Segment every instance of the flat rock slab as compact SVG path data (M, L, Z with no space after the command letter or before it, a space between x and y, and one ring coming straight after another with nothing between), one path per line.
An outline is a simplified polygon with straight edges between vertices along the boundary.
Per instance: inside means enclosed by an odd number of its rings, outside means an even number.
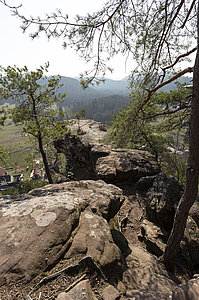
M102 181L77 181L65 183L45 186L45 187L31 191L28 195L24 195L19 198L13 198L6 196L0 198L0 238L1 242L0 247L0 263L1 267L0 274L0 285L11 284L21 280L26 283L42 272L54 266L63 255L72 243L72 239L71 234L78 224L81 212L90 206L94 205L96 214L102 215L103 211L105 211L107 219L112 206L120 204L123 198L121 190L115 186L106 184ZM97 198L101 204L103 197L104 208L97 207Z
M117 290L116 288L115 288L111 285L107 286L102 292L103 300L119 300L120 296L120 294Z

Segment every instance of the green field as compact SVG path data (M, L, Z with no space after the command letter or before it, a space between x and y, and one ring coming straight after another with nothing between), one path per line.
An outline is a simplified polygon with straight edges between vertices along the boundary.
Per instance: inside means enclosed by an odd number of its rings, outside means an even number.
M20 127L19 127L14 124L9 124L11 125L6 125L0 129L0 144L1 146L5 146L9 151L10 152L23 149L28 146L25 144L25 140L28 140L21 134L21 130Z
M7 124L0 129L0 146L3 146L7 148L10 153L14 168L22 167L26 167L25 156L31 151L28 149L32 147L31 143L28 138L24 136L21 132L21 128L13 123L9 124L11 123L6 122Z

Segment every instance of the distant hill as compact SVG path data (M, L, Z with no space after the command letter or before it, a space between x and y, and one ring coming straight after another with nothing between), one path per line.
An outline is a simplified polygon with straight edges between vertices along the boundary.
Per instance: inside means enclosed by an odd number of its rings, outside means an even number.
M103 96L103 93L95 89L96 88L88 87L87 89L83 89L79 81L79 80L73 78L67 77L62 76L61 81L61 83L64 85L60 88L60 92L62 93L66 93L67 97L66 99L70 102L85 101Z
M128 88L128 79L126 78L122 80L116 80L106 79L105 83L98 85L90 87L84 90L81 85L78 79L62 76L61 82L64 85L60 88L59 92L67 95L65 104L60 104L60 106L64 106L66 111L69 116L74 115L74 113L85 107L86 112L86 116L95 120L98 121L104 122L112 120L113 114L121 110L123 106L128 105L129 101L128 94L131 92ZM176 89L177 87L174 82L164 87L160 90L167 92ZM181 83L191 84L191 78L189 77L183 76L177 80ZM1 105L5 102L9 102L11 105L12 101L11 99L8 101L1 101Z
M95 90L105 94L107 95L105 96L109 96L114 94L126 96L130 93L129 92L128 86L129 84L127 79L120 80L116 80L106 79L106 81L105 82L100 84L100 85L94 87Z

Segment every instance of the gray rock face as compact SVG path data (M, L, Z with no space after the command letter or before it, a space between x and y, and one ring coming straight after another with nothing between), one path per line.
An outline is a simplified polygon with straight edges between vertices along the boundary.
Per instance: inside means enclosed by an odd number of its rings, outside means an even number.
M123 275L123 281L126 285L127 289L126 295L127 299L168 299L169 295L171 295L173 290L176 286L175 282L171 280L169 275L163 266L157 260L153 255L149 253L145 250L137 246L129 245L132 251L130 255L126 258L127 268Z
M125 149L115 149L117 150L112 150L108 156L98 158L96 165L96 173L98 177L108 182L117 182L134 183L138 181L141 177L149 175L153 175L158 174L159 168L153 157L149 152L145 151Z
M164 252L166 244L166 238L168 238L168 233L166 232L149 221L144 219L141 227L141 231L139 236L139 240L144 242L146 245L148 251L153 254L157 256L157 257L161 256Z
M194 279L190 280L187 283L179 285L173 292L172 296L172 300L198 300L199 298L199 278Z
M185 231L184 233L184 237L181 243L181 247L182 253L186 259L188 261L191 268L194 269L198 270L199 260L199 228L197 224L191 216L189 216L187 220Z
M176 208L179 201L181 197L181 189L179 185L176 180L172 177L168 177L162 173L157 175L155 179L151 188L148 193L148 198L146 206L147 214L147 218L154 223L156 223L161 226L168 230L171 230L175 213Z
M102 292L103 300L119 300L120 296L120 293L117 291L118 290L111 285L108 285Z
M90 120L80 120L79 126L80 130L80 134L77 135L77 123L74 123L71 127L72 132L67 136L65 140L56 141L55 146L58 152L62 152L66 155L68 170L71 171L76 179L101 179L109 183L128 183L133 184L144 176L150 176L158 174L159 170L159 166L155 161L153 156L149 152L136 150L122 149L111 149L111 146L103 144L103 141L108 135L103 124Z
M49 185L45 187L31 191L29 194L19 198L10 198L6 196L1 198L0 223L0 238L1 242L0 247L0 263L1 267L0 278L0 285L7 284L21 280L27 282L40 273L54 265L67 251L73 241L73 237L72 233L77 225L81 214L81 218L87 220L87 243L89 244L89 238L94 239L94 234L95 228L89 225L89 220L92 220L92 225L99 223L107 230L106 235L101 234L102 243L106 242L102 239L109 237L108 241L117 253L117 259L119 259L120 252L114 248L107 222L104 217L108 218L111 213L111 205L115 204L118 208L123 201L122 191L118 188L112 185L108 185L101 181L80 181L78 182L72 182L55 185ZM99 258L99 263L102 262L106 266L105 255ZM106 244L105 252L108 252L108 245ZM95 207L95 213L90 209ZM86 208L90 211L83 213ZM92 251L88 251L92 257ZM92 218L87 218L89 214Z

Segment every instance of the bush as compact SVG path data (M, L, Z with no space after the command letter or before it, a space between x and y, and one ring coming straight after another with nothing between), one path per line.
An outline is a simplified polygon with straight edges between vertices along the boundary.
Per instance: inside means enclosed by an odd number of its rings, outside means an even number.
M27 193L32 190L37 188L45 186L47 183L46 181L40 180L39 181L27 180L28 181L21 182L14 187L8 187L4 190L2 191L2 195L11 195L16 196L20 194Z
M20 194L18 189L16 188L18 187L8 187L0 193L3 195L11 195L16 196Z

